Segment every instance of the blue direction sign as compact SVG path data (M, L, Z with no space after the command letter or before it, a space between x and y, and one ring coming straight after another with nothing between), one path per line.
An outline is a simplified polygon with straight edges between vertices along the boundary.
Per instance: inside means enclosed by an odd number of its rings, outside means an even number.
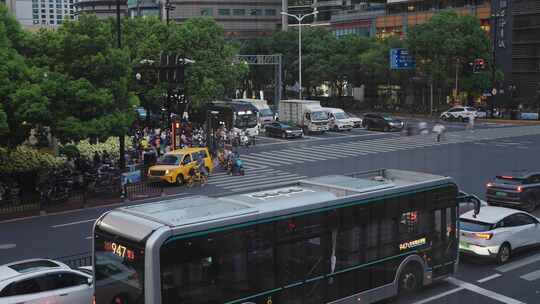
M390 50L390 68L393 69L414 69L415 67L415 61L413 57L409 52L407 49L401 48L395 48Z

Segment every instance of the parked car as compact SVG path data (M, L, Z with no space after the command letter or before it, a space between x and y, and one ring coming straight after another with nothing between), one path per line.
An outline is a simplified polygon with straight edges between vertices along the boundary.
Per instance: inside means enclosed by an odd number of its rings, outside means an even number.
M78 303L83 304L88 304L92 303L93 290L93 276L81 271L73 269L66 265L58 261L43 259L31 259L12 263L0 266L0 303L16 303L35 304L39 303L62 304Z
M486 185L486 196L488 204L498 206L511 207L523 209L529 212L534 211L540 204L540 172L531 172L524 171L520 172L515 172L515 174L503 175L497 176Z
M404 122L389 115L383 114L369 113L364 115L362 122L363 127L369 130L374 130L391 131L395 130L400 131L404 128Z
M265 131L267 136L280 137L286 139L286 138L303 137L303 132L301 128L299 127L279 122L275 122L266 126Z
M460 216L460 236L459 249L462 254L469 255L492 258L502 264L507 262L510 258L512 254L519 250L532 247L540 244L540 223L539 219L528 213L513 209L501 207L487 206L482 208L479 214L475 216L474 211L470 211Z
M202 156L207 172L211 172L213 168L213 163L207 148L186 148L184 149L178 149L167 153L157 161L157 165L150 167L148 171L148 178L151 180L160 181L164 181L168 183L175 183L179 185L183 184L188 178L192 168L197 165L197 159Z
M346 112L346 113L349 118L353 123L353 127L356 128L360 128L362 125L362 118L355 114L350 112Z
M455 120L466 121L471 117L476 117L476 111L474 108L470 107L454 107L444 112L440 115L440 119L445 120Z

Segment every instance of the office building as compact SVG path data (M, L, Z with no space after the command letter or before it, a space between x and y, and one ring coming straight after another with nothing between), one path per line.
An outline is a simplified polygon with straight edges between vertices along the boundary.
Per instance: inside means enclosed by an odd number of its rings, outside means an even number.
M75 18L75 6L76 0L5 0L9 11L10 11L25 29L35 30L43 27L54 28L61 24L67 20L71 20Z
M241 0L217 1L184 1L172 0L170 3L176 8L170 14L170 19L179 22L181 22L189 18L201 16L209 16L215 19L224 29L228 37L241 39L250 38L263 35L267 35L281 28L281 14L282 4L281 0Z

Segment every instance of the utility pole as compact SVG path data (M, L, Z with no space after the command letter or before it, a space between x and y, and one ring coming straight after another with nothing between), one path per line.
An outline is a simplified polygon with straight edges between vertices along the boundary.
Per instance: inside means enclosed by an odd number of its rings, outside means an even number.
M120 4L120 0L116 0L116 20L117 44L117 48L120 49L122 48L121 33L121 21ZM120 168L123 169L125 168L125 135L122 133L119 137L119 152L120 156L119 163Z
M495 88L496 84L496 72L495 74L496 66L496 55L497 33L498 21L500 17L504 17L504 13L499 12L491 15L492 22L491 22L493 37L492 44L491 77L491 92ZM493 116L494 109L495 103L495 95L492 94L489 99L490 101L488 108L490 113L492 118Z

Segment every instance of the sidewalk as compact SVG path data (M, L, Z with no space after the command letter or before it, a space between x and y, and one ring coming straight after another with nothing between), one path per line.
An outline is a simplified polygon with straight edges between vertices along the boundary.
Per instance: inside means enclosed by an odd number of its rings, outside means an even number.
M519 120L501 119L481 118L477 118L475 122L482 122L493 123L504 124L525 125L540 125L540 120ZM389 113L393 116L407 118L418 118L433 119L438 120L438 115L431 116L427 114L404 113Z

